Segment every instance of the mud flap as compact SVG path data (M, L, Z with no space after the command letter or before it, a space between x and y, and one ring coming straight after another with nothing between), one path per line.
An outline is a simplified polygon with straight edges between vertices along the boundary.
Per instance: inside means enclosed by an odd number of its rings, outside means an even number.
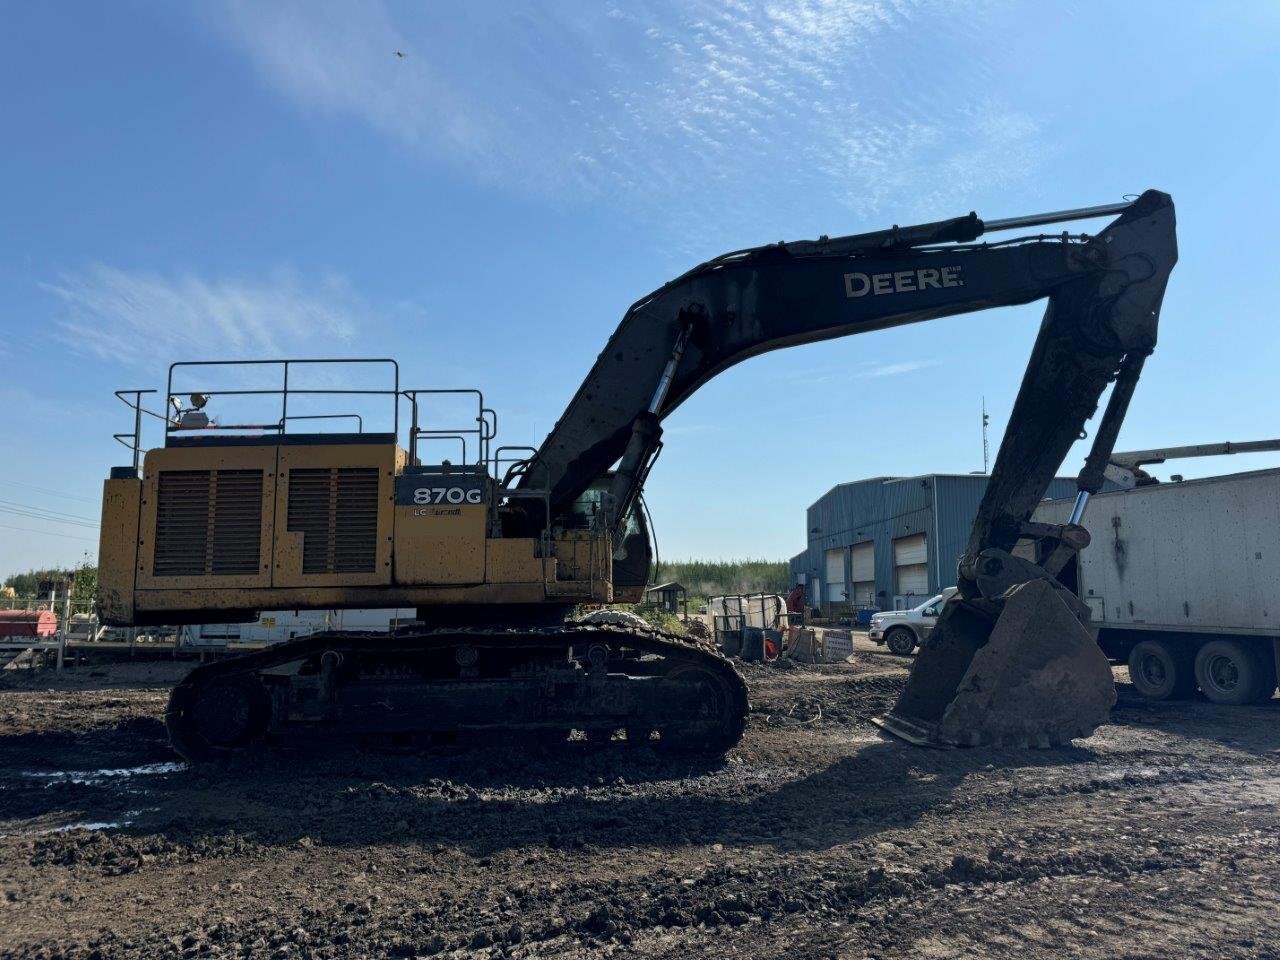
M916 744L971 746L985 744L1048 747L1091 735L1098 725L1105 723L1116 700L1110 665L1083 624L1084 609L1077 599L1044 579L1016 585L996 604L958 600L945 613L916 663L907 687L891 713L877 722L886 730Z

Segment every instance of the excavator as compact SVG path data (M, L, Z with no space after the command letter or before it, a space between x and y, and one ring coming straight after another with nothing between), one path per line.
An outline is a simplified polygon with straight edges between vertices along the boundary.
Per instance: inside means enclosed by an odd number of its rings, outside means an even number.
M987 221L975 215L861 234L753 247L708 260L631 305L552 430L538 448L494 447L498 418L477 392L406 388L393 361L381 361L389 381L378 389L300 389L315 360L256 360L234 367L280 372L280 387L192 386L217 361L172 364L162 413L147 409L142 389L117 394L135 411L131 466L113 468L104 486L99 581L100 617L110 625L239 623L273 610L411 607L417 614L388 634L332 629L194 668L172 691L166 718L172 744L189 761L217 760L252 748L355 741L401 747L481 743L570 743L721 753L739 742L748 711L747 688L731 662L703 642L598 618L573 618L576 608L641 600L654 555L642 489L662 446L662 422L708 380L749 357L786 347L1043 299L1048 304L957 574L957 587L883 727L915 744L1048 746L1091 734L1115 699L1108 665L1082 626L1088 612L1056 576L1089 540L1080 520L1090 495L1097 492L1144 362L1154 348L1162 299L1177 256L1173 200L1151 190L1122 203ZM1075 509L1065 525L1033 524L1030 515L1111 385L1079 482ZM323 395L389 403L392 431L366 432L359 414L310 412ZM476 404L463 429L420 414L443 392ZM263 398L273 415L240 423L207 407ZM1039 226L1112 217L1097 234L1028 232ZM163 420L164 444L143 452L143 416ZM326 416L357 421L346 433L322 429ZM461 456L447 459L425 452L461 440ZM1034 560L1013 554L1019 542L1035 543Z

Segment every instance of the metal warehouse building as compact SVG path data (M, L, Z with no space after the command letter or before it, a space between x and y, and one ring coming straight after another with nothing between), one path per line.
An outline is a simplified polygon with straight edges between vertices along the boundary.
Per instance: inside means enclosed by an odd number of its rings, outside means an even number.
M954 583L957 565L989 478L984 474L932 474L912 477L881 477L837 485L807 509L806 525L808 548L790 561L793 581L805 584L810 604L829 614L858 608L899 609L915 606ZM1076 479L1059 477L1052 482L1045 496L1054 499L1075 497Z

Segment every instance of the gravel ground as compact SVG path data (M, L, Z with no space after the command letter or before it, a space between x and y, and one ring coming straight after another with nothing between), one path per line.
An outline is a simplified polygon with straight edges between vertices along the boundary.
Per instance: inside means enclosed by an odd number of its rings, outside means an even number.
M922 750L884 739L868 719L885 709L905 681L905 660L861 649L854 663L822 667L746 667L753 709L746 737L724 762L670 761L642 752L533 757L495 751L462 756L347 755L322 763L263 758L227 769L186 769L168 752L160 719L174 665L105 668L60 679L8 671L0 682L0 957L763 957L1280 958L1280 712L1280 703L1228 710L1199 701L1162 705L1140 703L1123 682L1113 723L1073 748L1039 752Z

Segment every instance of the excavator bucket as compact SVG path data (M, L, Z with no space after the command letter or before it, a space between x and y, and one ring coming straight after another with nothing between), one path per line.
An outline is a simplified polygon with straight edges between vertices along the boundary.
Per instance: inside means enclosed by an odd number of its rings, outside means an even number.
M953 599L947 606L915 662L908 684L892 711L877 723L888 731L914 744L948 746L1002 745L1048 747L1091 735L1107 718L1116 700L1110 665L1083 623L1087 621L1087 609L1074 595L1045 579L1015 585L997 601Z

